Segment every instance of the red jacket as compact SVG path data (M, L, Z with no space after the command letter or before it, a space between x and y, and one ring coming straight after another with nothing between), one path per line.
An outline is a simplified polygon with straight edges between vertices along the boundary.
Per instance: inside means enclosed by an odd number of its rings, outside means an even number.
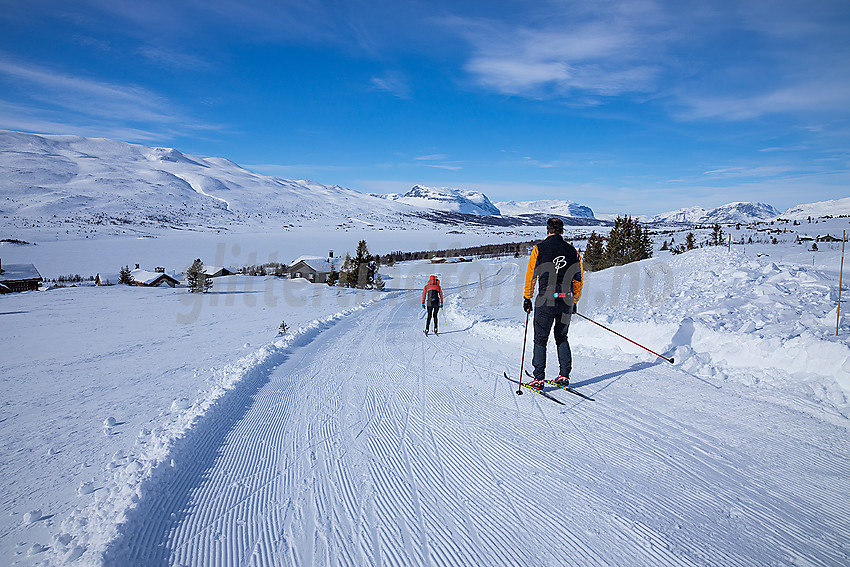
M425 305L430 302L427 301L430 291L437 291L439 298L439 305L442 305L443 301L443 295L442 290L440 286L437 282L436 276L430 276L428 284L424 288L422 296L422 304ZM432 305L434 296L435 295L431 294L432 300Z

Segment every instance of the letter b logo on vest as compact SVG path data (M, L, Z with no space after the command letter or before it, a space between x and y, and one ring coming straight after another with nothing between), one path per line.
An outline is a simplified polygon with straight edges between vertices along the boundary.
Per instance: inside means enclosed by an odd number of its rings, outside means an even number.
M562 255L557 257L553 261L556 272L558 272L567 266L567 262L566 257Z

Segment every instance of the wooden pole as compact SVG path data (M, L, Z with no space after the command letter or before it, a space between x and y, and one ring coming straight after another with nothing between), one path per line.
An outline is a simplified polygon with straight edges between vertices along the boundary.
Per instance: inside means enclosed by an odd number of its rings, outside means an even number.
M729 233L728 238L728 252L731 252L731 247L732 237L731 233Z
M839 335L840 313L841 293L842 289L843 275L843 264L845 247L846 237L846 230L844 230L842 236L842 253L840 265L839 279L838 302L836 321L836 336Z

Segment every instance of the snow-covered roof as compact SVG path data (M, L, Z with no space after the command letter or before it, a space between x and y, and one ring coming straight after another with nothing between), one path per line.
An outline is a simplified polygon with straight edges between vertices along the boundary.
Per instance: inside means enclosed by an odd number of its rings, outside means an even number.
M134 281L147 285L149 285L159 278L163 276L176 280L174 277L162 272L153 272L142 269L138 269L130 271Z
M218 274L222 274L231 273L233 272L229 268L218 266L204 265L203 270L204 274L209 275L207 276Z
M0 266L3 271L0 275L0 281L2 281L36 279L40 280L41 277L38 271L33 264L4 264Z
M311 256L306 256L306 255L298 258L289 264L290 269L300 262L302 262L317 272L330 273L333 268L333 264L331 260L325 257Z

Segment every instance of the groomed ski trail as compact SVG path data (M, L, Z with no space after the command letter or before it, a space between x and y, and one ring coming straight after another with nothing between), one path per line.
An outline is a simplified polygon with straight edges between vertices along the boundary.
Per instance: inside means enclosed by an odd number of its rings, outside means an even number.
M444 328L438 337L423 336L414 290L379 302L336 323L215 409L181 446L172 465L151 480L105 559L105 565L191 566L432 565L720 566L783 565L845 565L850 551L848 522L850 451L847 428L751 393L746 387L728 384L718 388L651 361L624 368L620 363L576 356L573 385L597 399L591 403L547 387L566 407L532 395L517 397L502 371L516 372L515 348L486 341L464 329Z

